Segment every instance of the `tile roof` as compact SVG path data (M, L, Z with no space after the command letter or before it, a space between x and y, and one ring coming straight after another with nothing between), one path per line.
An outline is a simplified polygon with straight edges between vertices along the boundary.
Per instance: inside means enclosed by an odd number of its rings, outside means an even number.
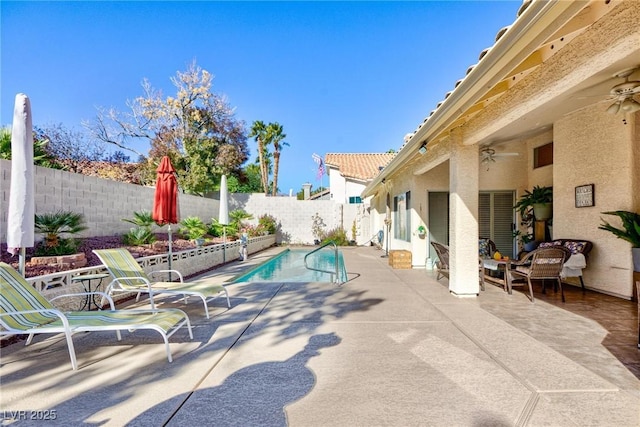
M396 153L327 153L325 156L325 164L331 167L337 168L342 176L346 178L352 178L369 181L373 179L380 171L380 167L386 166L394 157Z

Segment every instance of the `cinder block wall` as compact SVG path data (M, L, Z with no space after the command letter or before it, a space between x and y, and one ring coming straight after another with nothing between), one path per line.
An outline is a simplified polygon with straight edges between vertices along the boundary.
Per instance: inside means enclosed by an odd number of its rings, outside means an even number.
M134 211L151 210L153 206L154 188L124 183L35 166L35 205L36 213L54 212L60 210L66 210L83 214L88 227L79 237L109 236L123 234L129 231L132 225L121 220L125 218L133 218ZM312 228L312 217L317 212L323 219L329 230L343 224L349 238L353 217L343 218L343 205L329 200L309 201L300 201L292 197L267 197L263 194L232 194L229 198L229 210L242 209L255 216L251 223L257 224L260 215L267 214L274 216L281 226L281 231L277 237L277 241L295 244L309 244L313 242ZM219 215L219 200L189 195L179 194L180 217L197 216L207 223ZM0 242L6 243L8 202L11 176L11 161L0 160Z
M52 169L35 166L35 209L38 214L66 210L83 214L88 228L80 237L106 236L127 233L133 224L122 221L123 218L132 219L134 212L153 209L154 188L129 184ZM195 196L180 194L178 198L181 217L198 216L208 222L212 216L218 216L219 201ZM0 172L1 178L0 187L2 205L1 209L0 242L6 242L6 226L11 175L11 161L0 160Z
M243 194L235 193L229 203L229 210L242 209L254 215L254 221L248 221L257 224L260 215L267 214L274 216L280 224L280 231L277 236L277 241L295 244L313 244L314 237L312 231L313 217L317 212L327 226L326 231L343 225L343 205L329 200L297 200L293 197L268 197L263 194ZM344 228L349 229L345 224Z

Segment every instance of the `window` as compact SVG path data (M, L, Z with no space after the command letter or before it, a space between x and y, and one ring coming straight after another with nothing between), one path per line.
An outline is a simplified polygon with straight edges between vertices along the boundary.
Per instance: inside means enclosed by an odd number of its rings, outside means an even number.
M514 206L514 192L510 191L494 191L490 192L480 192L479 197L478 219L479 229L479 237L492 239L496 245L497 249L502 255L506 255L511 257L515 256L514 249L513 227L515 222L513 204Z
M410 235L410 192L407 192L394 197L394 234L396 239L410 241L411 236Z
M359 196L352 196L350 197L349 198L349 204L358 204L362 203L361 197Z
M534 156L534 160L533 169L553 164L553 142L534 148L533 152Z

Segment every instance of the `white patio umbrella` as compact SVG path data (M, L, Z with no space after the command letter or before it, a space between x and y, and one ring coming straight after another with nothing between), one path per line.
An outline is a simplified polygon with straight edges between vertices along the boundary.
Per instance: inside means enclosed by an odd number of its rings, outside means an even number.
M227 182L226 175L222 175L221 179L220 188L220 194L219 215L218 222L223 225L223 263L226 262L226 255L225 251L226 247L226 226L229 222L228 211L228 195Z
M16 94L11 137L11 147L12 151L10 191L7 224L7 251L13 255L19 253L19 271L23 276L25 272L25 257L26 247L34 247L34 216L35 212L34 191L33 141L31 108L29 99L24 93Z

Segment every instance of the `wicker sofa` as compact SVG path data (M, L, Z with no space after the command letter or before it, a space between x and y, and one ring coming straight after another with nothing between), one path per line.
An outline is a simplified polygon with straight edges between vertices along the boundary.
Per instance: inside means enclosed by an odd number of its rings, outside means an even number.
M588 261L588 255L593 247L593 243L589 241L581 239L555 239L549 242L543 242L538 245L538 247L561 246L569 250L573 254L577 254L579 253L585 256L585 261ZM576 277L578 277L583 290L584 292L585 287L582 275ZM521 259L528 253L523 251L518 256L519 259Z

